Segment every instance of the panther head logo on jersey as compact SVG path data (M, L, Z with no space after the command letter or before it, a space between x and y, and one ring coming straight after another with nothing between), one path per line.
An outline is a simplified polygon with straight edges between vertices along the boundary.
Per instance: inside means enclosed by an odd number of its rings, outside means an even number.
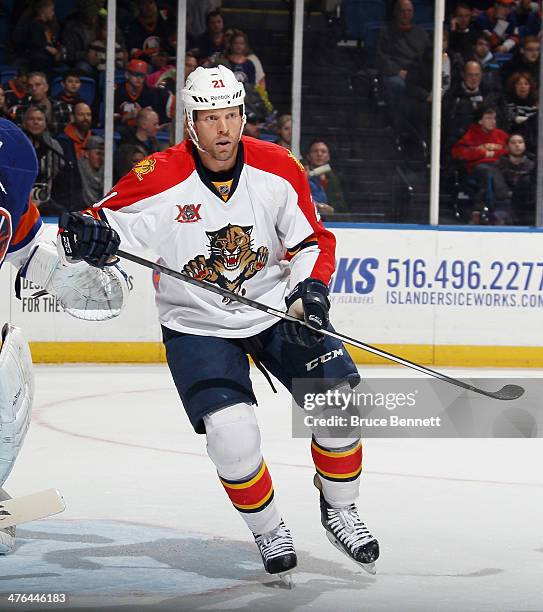
M155 159L143 159L135 165L132 169L139 181L143 181L143 176L150 173L154 171L155 167L156 161Z
M269 251L267 247L261 245L255 252L252 248L252 242L251 235L253 226L239 226L230 224L214 232L206 232L209 240L209 259L202 255L198 255L184 266L183 272L193 278L215 283L224 288L244 295L246 291L241 285L247 280L253 277L258 271L262 270L268 261ZM229 302L229 298L224 298L223 302Z

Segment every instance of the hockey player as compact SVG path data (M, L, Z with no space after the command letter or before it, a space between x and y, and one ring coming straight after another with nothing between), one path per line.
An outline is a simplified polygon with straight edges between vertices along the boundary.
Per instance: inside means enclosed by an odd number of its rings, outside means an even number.
M79 318L102 320L119 314L128 293L127 283L121 271L113 265L103 270L96 267L91 268L84 263L65 263L61 261L55 245L46 239L43 226L38 210L31 201L30 195L38 170L34 148L21 130L12 122L0 118L0 267L6 259L19 269L19 277L24 277L58 298L62 306L71 314ZM7 324L1 329L0 346L0 501L10 499L9 495L1 488L9 475L24 440L30 420L34 388L34 379L29 348L19 328ZM15 540L15 526L0 530L0 554L7 554L13 549ZM115 244L114 231L107 227L95 228L93 238L102 244ZM91 264L109 263L109 255L104 253L101 259L96 259L86 248L85 235L80 231L83 242L79 250Z
M281 309L286 304L289 313L321 328L329 325L328 283L334 270L335 237L317 219L304 169L286 148L241 136L245 120L243 87L227 67L199 68L188 77L182 97L190 139L141 161L91 211L97 222L108 224L120 234L123 249L150 248L166 266ZM252 532L267 572L278 575L295 567L297 560L292 537L277 508L271 477L261 451L259 430L254 408L256 401L249 376L248 352L290 390L294 379L312 379L319 390L352 386L360 380L356 368L341 343L293 323L281 322L264 313L168 277L161 277L156 297L168 364L189 420L197 433L206 434L208 455L215 465L224 490ZM361 439L313 436L311 448L320 496L321 521L330 540L344 553L370 571L379 555L379 544L360 519L356 507L362 463ZM63 242L77 245L81 213L68 213L61 219ZM338 356L330 360L317 358L333 351ZM308 362L319 364L308 372Z

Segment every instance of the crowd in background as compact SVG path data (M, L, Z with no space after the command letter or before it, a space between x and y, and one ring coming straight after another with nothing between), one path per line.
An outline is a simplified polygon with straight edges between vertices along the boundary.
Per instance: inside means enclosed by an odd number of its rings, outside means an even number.
M15 3L11 17L12 24L10 45L12 61L0 90L0 115L17 123L26 133L35 147L39 163L39 173L32 197L44 215L56 215L59 211L84 209L103 197L104 167L104 113L105 54L107 34L107 13L105 0L79 0L74 3L74 11L61 20L56 17L54 0L33 0ZM177 3L166 0L121 0L117 3L116 68L114 106L115 142L113 178L117 181L142 159L173 144L177 68L176 63ZM288 149L291 145L292 120L289 115L277 116L268 92L265 71L259 58L251 49L247 34L237 27L226 27L219 0L189 0L185 58L182 76L183 80L199 66L210 67L225 64L245 86L246 135L277 142ZM311 178L312 184L319 194L318 205L323 212L333 211L325 190L334 173L322 173ZM308 173L316 167L310 153L307 162Z
M469 198L468 222L506 224L525 222L533 214L535 199L535 177L537 140L541 15L541 3L527 0L471 0L447 5L448 16L443 36L442 103L442 174L453 173ZM390 111L388 120L399 137L429 142L430 136L432 97L433 41L426 29L414 22L417 6L409 0L398 0L390 22L381 30L377 45L377 64Z
M541 15L541 3L524 0L470 0L446 4L447 16L443 40L442 103L442 167L468 195L467 220L472 223L518 223L533 214L535 196ZM57 214L60 209L82 209L102 197L104 168L103 103L107 23L106 0L76 0L73 13L58 21L53 0L33 0L14 3L11 33L12 71L0 86L0 115L19 123L34 144L39 160L39 175L33 195L43 214ZM119 0L117 4L114 178L115 182L143 158L173 144L173 119L175 114L177 3L172 0ZM230 68L245 87L247 121L244 134L291 148L292 116L277 114L262 62L254 52L246 32L225 20L218 0L189 0L183 80L199 66L209 67L221 64ZM389 110L388 121L399 138L414 139L429 144L432 97L433 48L431 34L415 20L417 5L410 0L383 1L391 17L378 34L376 62ZM303 160L318 211L325 217L348 211L339 180L331 165L330 144L320 139L309 144Z

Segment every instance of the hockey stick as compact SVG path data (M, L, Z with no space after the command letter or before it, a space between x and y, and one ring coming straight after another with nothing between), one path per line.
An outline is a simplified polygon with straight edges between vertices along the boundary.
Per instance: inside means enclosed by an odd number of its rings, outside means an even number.
M383 358L390 360L441 380L448 383L494 399L505 400L514 400L523 395L525 389L520 386L509 384L494 392L487 391L413 362L350 337L330 330L314 328L307 323L289 315L284 312L265 305L261 303L210 283L193 278L187 275L119 249L116 255L156 271L217 294L225 298L239 302L285 320L295 322L321 334L329 336Z
M20 497L0 501L0 528L5 528L47 517L62 512L65 508L64 500L58 491L54 489L49 489L43 491Z

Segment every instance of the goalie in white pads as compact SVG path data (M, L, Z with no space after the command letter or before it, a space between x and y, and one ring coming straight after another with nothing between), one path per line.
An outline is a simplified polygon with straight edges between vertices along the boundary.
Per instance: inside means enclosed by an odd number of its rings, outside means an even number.
M69 262L58 254L56 246L46 239L42 222L37 209L29 197L37 174L37 162L34 148L20 129L9 121L0 118L0 267L5 259L19 269L18 278L26 278L60 300L63 309L75 317L90 320L105 320L120 314L128 294L127 278L114 261L110 263L109 253L103 252L96 258L95 249L100 243L115 244L115 232L109 228L93 229L92 237L81 228L79 234L82 238L77 245L73 244L74 258ZM8 510L10 503L2 504L9 496L2 487L11 471L24 440L30 420L34 389L34 380L29 347L19 328L6 324L2 329L0 341L0 555L13 550L15 538L15 526L4 527L8 522L13 523L17 516ZM51 504L51 496L44 495L44 505L40 507L40 495L33 497L35 508L20 514L27 521L64 509L61 498Z

